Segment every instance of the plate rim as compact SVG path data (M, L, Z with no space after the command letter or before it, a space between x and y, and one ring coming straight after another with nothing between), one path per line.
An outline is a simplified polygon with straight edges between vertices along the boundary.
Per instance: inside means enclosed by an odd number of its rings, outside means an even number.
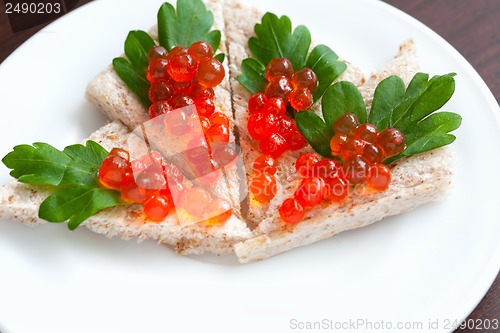
M370 6L375 6L383 10L389 11L393 15L399 16L416 28L424 32L426 36L435 41L449 54L460 63L461 68L467 73L475 86L477 86L483 100L487 102L489 110L492 114L496 122L497 127L500 128L500 112L495 112L495 109L499 109L498 104L492 92L476 70L465 58L462 54L436 32L417 19L388 3L381 1L374 2L371 0L355 0ZM496 248L492 255L489 265L484 268L480 278L473 289L467 291L467 302L460 306L457 304L454 310L462 313L467 312L460 319L465 320L481 301L491 287L500 271L500 237L499 239ZM74 15L86 15L81 13L92 9L99 2L89 2L79 7L67 14L53 21L29 38L13 51L0 65L0 71L14 61L18 52L29 46L31 40L44 31L50 30L54 24L67 24L66 21L71 20ZM347 0L336 0L342 2Z

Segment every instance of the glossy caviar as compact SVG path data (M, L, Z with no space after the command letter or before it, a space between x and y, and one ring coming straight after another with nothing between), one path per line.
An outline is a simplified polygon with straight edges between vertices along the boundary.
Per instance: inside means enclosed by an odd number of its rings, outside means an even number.
M279 213L282 221L288 224L295 224L301 221L308 209L320 205L323 201L338 202L343 201L349 195L349 185L348 180L344 177L343 172L338 162L328 158L320 159L316 154L308 153L299 155L294 166L300 179L299 185L295 191L293 198L289 198L284 201L279 209Z
M124 149L114 148L102 162L98 172L99 182L104 186L121 192L123 200L130 203L142 204L144 213L147 219L154 222L161 222L178 208L182 208L194 221L208 222L212 224L224 223L233 214L228 202L219 198L214 198L202 187L197 186L186 188L183 175L179 169L173 165L165 162L159 153L153 152L137 160L130 161L130 154Z
M330 141L332 155L342 161L342 167L337 161L328 158L320 159L317 155L310 153L303 154L298 157L295 164L297 173L301 180L292 198L288 198L281 205L279 212L282 221L288 224L294 224L301 221L308 209L320 205L323 201L340 202L348 198L350 186L362 185L372 191L383 191L387 189L391 180L391 169L381 162L402 152L405 147L405 139L402 133L394 128L388 128L380 132L372 123L360 124L355 114L346 113L334 122L333 129L335 134Z
M273 199L276 194L276 180L275 175L277 170L276 167L276 163L274 158L268 155L261 155L253 162L253 174L249 186L249 190L253 199L261 203L269 203Z
M259 141L259 147L264 154L277 158L287 150L297 150L302 148L306 142L303 136L297 128L294 121L286 116L287 106L299 111L309 109L313 103L313 93L318 84L316 75L312 70L305 68L295 72L290 61L284 58L276 58L271 60L266 68L266 76L268 83L263 93L254 94L248 101L249 120L247 126L250 136Z
M333 128L335 133L330 142L332 154L342 160L344 173L349 182L354 185L363 184L367 184L371 188L378 191L386 190L390 182L390 169L386 166L382 164L383 161L397 155L403 151L405 147L405 139L403 134L398 130L394 128L387 128L380 132L372 123L360 124L357 118L354 114L346 113L334 122Z
M228 117L216 109L214 88L223 81L225 74L224 67L217 59L213 58L214 53L211 45L203 41L194 42L189 48L177 46L168 51L159 45L151 48L148 55L149 65L146 76L151 85L149 91L149 97L152 104L149 108L148 113L151 120L162 115L166 134L173 137L185 136L189 134L196 136L201 128L202 138L194 137L186 148L187 161L192 162L194 172L201 182L210 185L215 183L222 175L219 166L226 166L226 164L216 163L213 157L213 145L230 142L230 123ZM230 147L225 150L225 160L236 160L236 151ZM197 112L193 112L188 106L195 106Z
M228 136L223 134L229 132L229 121L225 122L222 126L211 123L208 117L216 113L214 88L223 81L225 74L224 67L218 60L214 59L212 47L206 42L201 41L193 43L189 48L176 46L169 52L161 46L155 46L150 49L148 56L149 64L146 74L146 78L151 84L149 91L149 98L152 103L148 112L150 119L167 114L174 110L195 104L198 115L206 118L196 120L205 122L203 128L212 133L211 137L221 140L228 140ZM183 128L180 132L173 131L173 135L182 135L191 130L190 122L181 115L169 121L173 123L181 121L187 123L187 128ZM222 138L214 134L223 133ZM227 117L220 112L220 117Z

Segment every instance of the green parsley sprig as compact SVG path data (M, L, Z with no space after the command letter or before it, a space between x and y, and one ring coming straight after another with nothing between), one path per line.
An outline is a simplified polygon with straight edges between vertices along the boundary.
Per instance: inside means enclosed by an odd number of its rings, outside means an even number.
M46 143L35 143L31 145L21 145L14 147L13 151L7 154L1 161L11 170L10 175L20 182L28 184L50 186L54 192L44 200L39 209L39 217L47 221L58 223L68 221L68 228L73 231L86 219L103 209L126 204L120 198L120 192L101 187L97 181L97 173L102 161L108 156L108 152L96 142L88 140L85 146L80 144L68 146L62 152Z
M266 13L262 18L261 23L254 25L255 36L249 39L248 46L253 56L243 60L241 68L242 74L236 78L246 89L253 93L261 93L268 82L265 75L265 67L272 59L281 57L289 59L295 71L308 67L314 71L318 79L318 86L313 96L315 102L319 100L326 90L332 83L347 67L345 63L338 60L337 54L325 45L318 45L309 53L311 38L310 32L306 27L301 25L292 30L291 20L286 16L279 17L271 13Z
M169 3L165 3L160 7L157 17L159 44L169 50L175 46L181 46L188 47L195 42L200 41L205 41L212 45L214 52L219 48L222 33L218 30L211 30L214 20L213 14L208 10L202 0L177 0L177 10ZM124 48L126 58L122 57L118 57L113 60L113 66L118 75L138 98L145 107L149 107L151 103L148 96L148 92L150 85L145 76L148 64L147 59L147 54L151 47L155 45L155 41L146 32L139 30L130 31L125 41ZM220 53L214 57L222 63L225 57L224 53Z
M402 153L383 162L389 164L401 158L417 154L450 144L457 138L449 133L457 129L462 124L460 115L450 112L438 112L451 97L455 88L454 73L436 76L429 79L429 75L424 73L416 73L406 90L403 80L397 76L390 76L379 83L375 91L371 109L368 117L364 101L359 91L355 85L345 81L337 82L326 91L322 99L322 118L310 110L298 112L296 116L296 122L299 129L306 139L317 152L326 157L332 157L329 143L334 134L333 123L345 113L355 113L362 124L368 122L374 124L381 131L389 127L395 127L405 135L406 141L406 148Z

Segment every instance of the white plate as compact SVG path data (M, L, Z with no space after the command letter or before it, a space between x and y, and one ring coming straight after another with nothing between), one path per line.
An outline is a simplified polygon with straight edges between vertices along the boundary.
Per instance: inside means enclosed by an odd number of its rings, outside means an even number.
M434 74L458 72L456 93L444 109L460 113L464 120L454 147L460 157L452 193L445 201L427 205L404 215L254 264L238 265L233 257L182 257L151 242L140 243L110 240L81 228L71 234L63 225L48 225L31 229L10 221L0 222L0 324L2 333L82 332L293 332L298 322L321 321L324 329L351 321L368 320L374 325L418 322L426 332L430 321L439 320L437 332L452 331L444 326L447 322L465 318L480 300L500 268L500 206L498 202L500 151L499 111L496 101L476 72L449 44L419 22L384 3L367 0L307 1L253 1L266 10L289 15L295 24L307 24L316 40L328 44L339 54L368 71L389 61L403 40L412 37L416 42L424 71ZM115 0L92 2L43 29L15 52L0 66L1 157L17 144L44 141L60 147L79 141L107 121L83 99L86 83L122 51L123 42L129 29L147 29L153 24L161 1L128 2ZM3 165L0 169L0 184L9 181L7 170Z

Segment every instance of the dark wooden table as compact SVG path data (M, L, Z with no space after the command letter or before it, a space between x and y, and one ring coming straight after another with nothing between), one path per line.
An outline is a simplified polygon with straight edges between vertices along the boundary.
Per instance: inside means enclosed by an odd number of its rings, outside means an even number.
M497 21L500 16L500 0L386 0L386 2L406 12L419 20L434 30L454 46L468 60L484 79L498 101L500 94L499 74L500 70L499 62L500 56L500 26ZM0 63L22 43L44 26L40 25L29 29L13 33L3 6L3 2L0 2ZM470 315L469 319L480 320L500 318L500 277L498 276L486 296ZM71 2L77 3L77 7L91 1L89 0L65 1L67 7L72 7ZM470 330L458 330L455 332L477 332L481 330Z

